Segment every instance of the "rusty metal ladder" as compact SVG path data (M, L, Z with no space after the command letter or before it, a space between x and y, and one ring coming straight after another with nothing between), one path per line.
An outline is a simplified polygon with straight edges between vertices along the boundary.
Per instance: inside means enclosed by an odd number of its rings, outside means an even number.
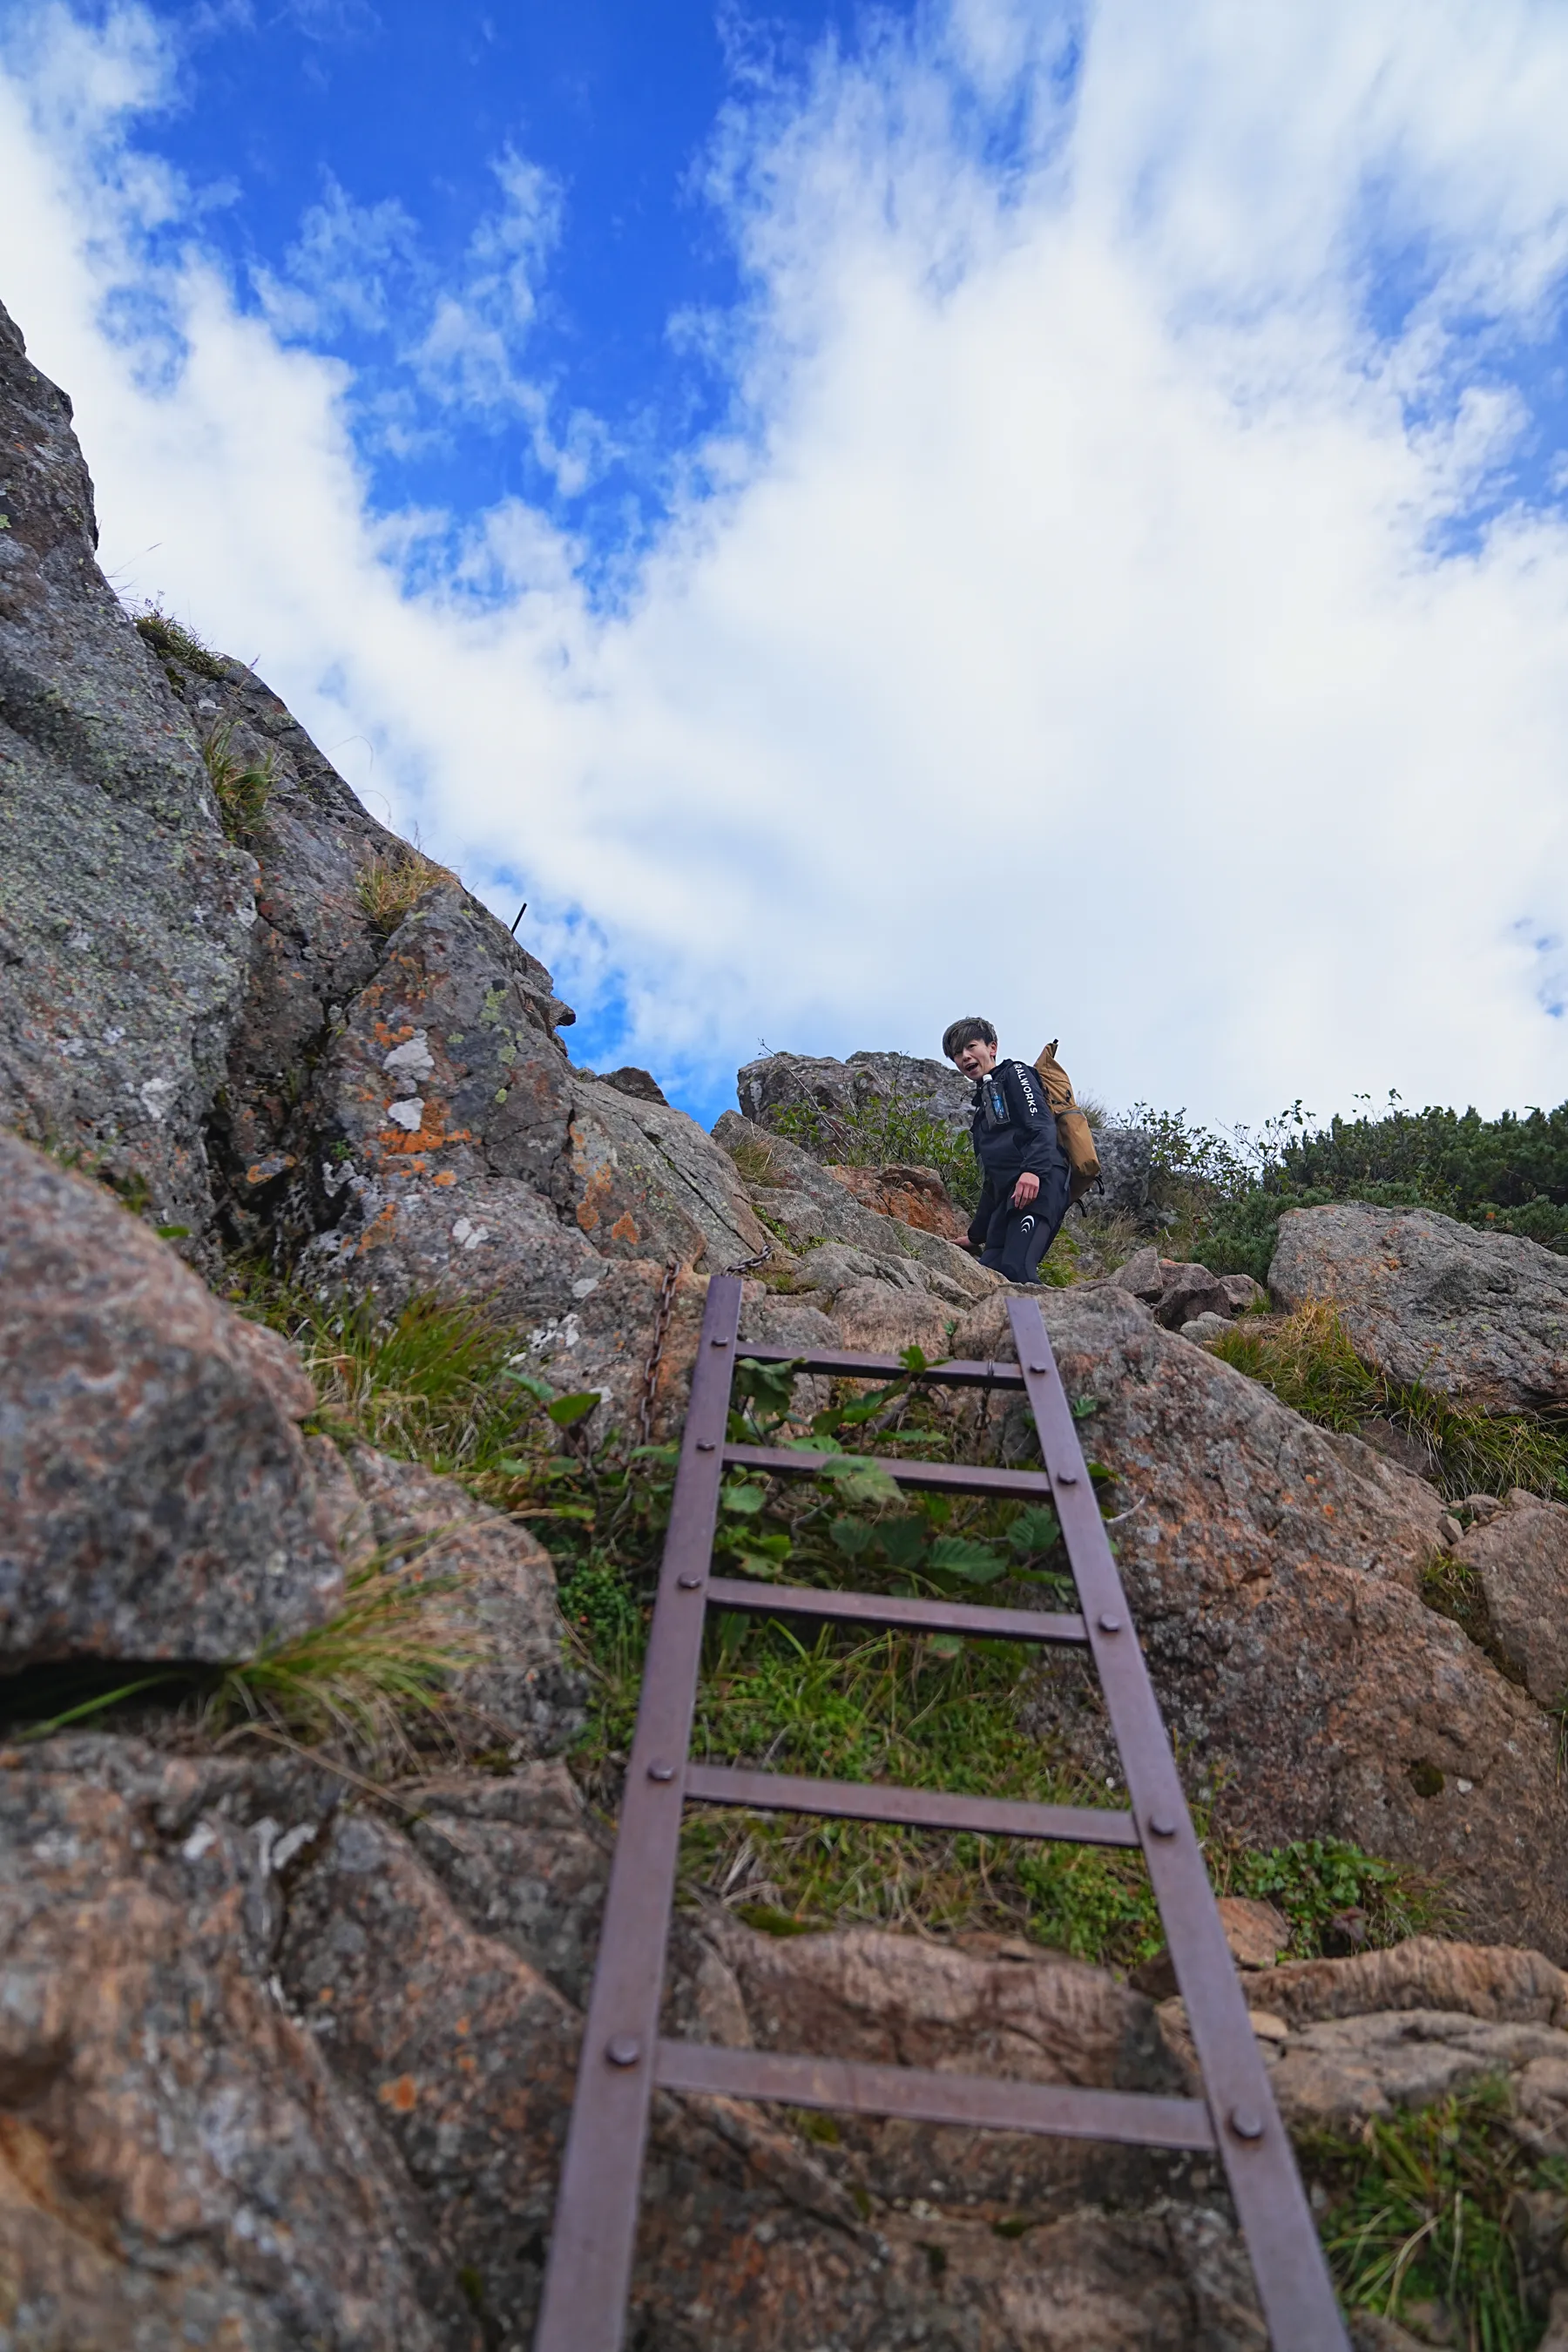
M1291 2149L1279 2116L1037 1303L1016 1296L1008 1302L1018 1364L948 1361L921 1376L937 1383L1026 1391L1040 1437L1045 1472L888 1460L900 1486L1051 1502L1060 1521L1082 1614L1037 1612L931 1600L749 1583L710 1572L720 1489L726 1466L810 1476L823 1457L805 1452L725 1443L742 1291L739 1280L716 1276L709 1285L558 2196L535 2352L618 2352L623 2341L649 2111L655 2088L925 2121L1219 2153L1226 2169L1276 2352L1347 2352L1348 2341ZM659 2039L658 2022L683 1802L690 1801L932 1828L1142 1848L1201 2068L1205 2097L1176 2098L1002 2080ZM688 1759L707 1608L1089 1648L1100 1676L1131 1802L1128 1811L1040 1805L712 1767ZM752 1348L747 1358L846 1378L896 1378L905 1368L890 1358Z

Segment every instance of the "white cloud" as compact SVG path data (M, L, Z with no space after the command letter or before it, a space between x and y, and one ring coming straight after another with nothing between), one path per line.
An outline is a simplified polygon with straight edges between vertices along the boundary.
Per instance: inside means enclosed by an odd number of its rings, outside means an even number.
M1511 339L1551 331L1568 225L1568 19L1526 0L1328 0L1321 8L1129 0L1089 19L1081 86L1069 105L1037 7L963 0L951 37L889 33L861 66L827 58L804 97L765 83L723 127L714 173L753 278L733 435L705 458L624 614L594 616L560 531L515 500L464 520L371 521L347 422L348 372L239 313L176 181L140 186L115 129L167 69L134 11L90 36L61 17L0 84L0 289L40 363L69 389L99 487L107 556L270 677L360 787L503 902L521 873L568 988L625 991L630 1057L700 1074L769 1041L826 1050L933 1043L955 1012L988 1008L1020 1048L1058 1033L1068 1066L1097 1093L1257 1118L1300 1093L1322 1110L1361 1091L1498 1106L1563 1096L1568 534L1555 512L1505 511L1463 555L1436 553L1455 508L1506 472L1526 414L1505 364ZM515 363L559 225L554 195L507 158L500 209L437 310L424 357L460 404L506 399L569 469ZM150 378L100 322L114 287L161 301L178 322L180 366ZM1379 251L1408 255L1413 308L1393 341L1366 323ZM159 202L191 220L184 258L154 266L142 231Z

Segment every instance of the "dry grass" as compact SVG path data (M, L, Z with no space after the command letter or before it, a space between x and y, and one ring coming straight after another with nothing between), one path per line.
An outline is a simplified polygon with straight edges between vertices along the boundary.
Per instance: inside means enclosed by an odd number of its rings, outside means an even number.
M408 916L420 900L432 890L457 878L450 870L431 860L416 845L399 845L389 851L372 849L361 865L356 879L356 892L362 910L379 931L388 935Z

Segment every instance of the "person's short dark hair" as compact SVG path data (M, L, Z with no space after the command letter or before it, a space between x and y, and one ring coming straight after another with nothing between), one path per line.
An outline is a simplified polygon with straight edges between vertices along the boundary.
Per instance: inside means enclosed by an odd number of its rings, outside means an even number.
M975 1042L982 1042L994 1048L997 1043L997 1033L990 1022L981 1017L973 1016L952 1023L944 1032L942 1043L944 1056L951 1060L965 1046Z

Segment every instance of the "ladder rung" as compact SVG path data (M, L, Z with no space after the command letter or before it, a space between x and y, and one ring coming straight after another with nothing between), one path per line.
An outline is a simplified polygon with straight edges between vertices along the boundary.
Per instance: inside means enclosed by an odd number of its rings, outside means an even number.
M777 2100L801 2106L943 2124L1196 2150L1213 2149L1215 2142L1207 2106L1200 2100L1109 2091L1061 2084L1038 2084L873 2063L661 2040L658 2046L656 2081L666 2089L744 2099Z
M875 1459L900 1486L954 1493L1048 1501L1056 1500L1051 1479L1044 1472L1001 1469L925 1461L904 1461L878 1455ZM800 1449L728 1444L722 1449L725 1464L782 1475L814 1475L835 1455Z
M866 1592L773 1586L714 1576L708 1580L707 1592L710 1604L763 1614L796 1615L889 1628L909 1628L1024 1642L1087 1645L1088 1634L1082 1615L1068 1612L1049 1613L903 1596L882 1596Z
M920 1828L1133 1848L1141 1843L1131 1813L1123 1810L1049 1805L968 1796L951 1791L917 1790L891 1784L848 1782L802 1778L748 1769L689 1763L683 1788L688 1801L879 1822Z
M899 1358L831 1351L795 1354L786 1349L752 1346L742 1342L740 1360L796 1364L803 1373L886 1380L908 1378L908 1369ZM975 1360L951 1360L931 1367L914 1377L942 1385L993 1387L998 1390L1021 1390L1026 1382L1017 1362L993 1362Z

